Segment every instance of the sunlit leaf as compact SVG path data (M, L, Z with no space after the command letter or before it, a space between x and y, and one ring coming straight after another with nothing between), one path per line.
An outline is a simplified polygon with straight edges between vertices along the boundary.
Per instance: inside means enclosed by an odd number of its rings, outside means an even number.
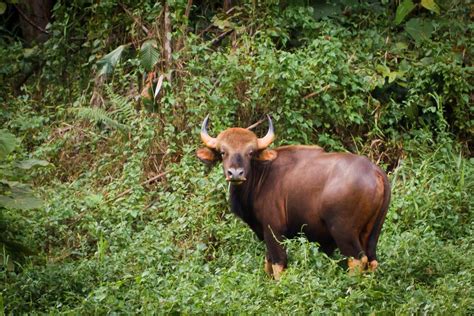
M434 0L421 0L421 5L425 8L429 10L438 14L440 14L440 9L439 7Z
M5 158L8 154L12 152L16 146L18 142L17 138L12 134L5 130L0 130L0 159L1 159Z
M227 19L223 20L216 18L213 20L213 24L218 27L218 28L222 30L226 29L233 28L233 23L228 20Z
M97 64L99 68L98 74L99 76L103 75L107 75L112 73L114 68L120 59L123 52L126 46L127 45L121 45L114 50L100 59L97 63Z
M151 71L154 65L159 61L160 57L160 56L159 52L157 48L157 44L156 40L146 40L142 45L140 51L140 61L142 65L147 71Z
M5 13L7 6L8 5L4 2L0 2L0 15Z
M401 2L397 8L395 20L395 24L398 25L402 22L409 13L416 7L412 0L403 0L405 1Z
M21 161L17 163L17 167L28 170L29 169L36 166L48 166L49 164L49 162L44 160L34 159L30 159L22 161Z

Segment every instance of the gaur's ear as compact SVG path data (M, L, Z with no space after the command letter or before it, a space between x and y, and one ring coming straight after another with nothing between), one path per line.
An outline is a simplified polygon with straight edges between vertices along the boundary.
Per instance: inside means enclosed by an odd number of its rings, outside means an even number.
M273 160L277 158L278 155L276 151L274 150L268 149L264 149L257 154L254 159L258 161L265 162L273 161Z
M218 160L218 158L215 152L212 150L206 147L205 147L197 150L196 153L197 157L205 164L209 166L211 166L215 164Z

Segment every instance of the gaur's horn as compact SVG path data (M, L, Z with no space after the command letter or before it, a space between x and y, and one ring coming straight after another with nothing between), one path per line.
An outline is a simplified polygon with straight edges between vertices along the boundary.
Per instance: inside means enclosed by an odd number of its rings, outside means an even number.
M204 120L202 124L201 129L200 135L203 142L206 146L213 149L216 148L217 143L217 139L210 136L209 135L207 131L207 127L209 118L209 113Z
M258 149L264 149L268 147L273 141L275 137L272 121L269 115L267 115L269 126L269 128L267 134L262 138L258 138L257 143L258 141Z

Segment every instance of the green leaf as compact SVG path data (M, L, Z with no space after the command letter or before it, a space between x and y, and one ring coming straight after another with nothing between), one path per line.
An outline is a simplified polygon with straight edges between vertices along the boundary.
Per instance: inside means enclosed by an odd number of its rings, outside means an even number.
M440 9L439 7L434 0L421 0L421 5L425 8L429 10L438 14L440 14Z
M376 71L384 77L385 77L389 76L390 72L390 70L387 66L379 64L380 65L376 65Z
M395 24L398 25L402 22L409 13L416 7L412 0L403 0L403 2L399 4L399 6L397 8L395 20Z
M129 131L129 127L127 125L123 124L112 118L108 112L101 108L79 107L71 110L78 118L86 120L95 123L106 123L109 127L121 130L123 132Z
M159 52L157 48L157 44L156 40L146 40L142 45L140 51L140 61L142 65L147 71L151 71L153 67L159 60L160 56Z
M40 166L48 166L49 164L49 162L44 160L34 159L28 159L17 163L17 167L22 169L26 169L27 170L33 168L31 167Z
M33 195L33 191L28 185L21 183L9 181L2 181L3 184L7 184L8 189L0 194L0 206L9 209L20 209L25 210L39 208L42 206L42 201Z
M415 18L411 19L406 23L405 28L406 32L417 42L421 42L429 39L434 29L433 25L432 25L431 21L424 20L420 18Z
M234 28L234 27L233 23L226 19L223 20L216 18L214 19L213 20L213 24L218 27L218 28L222 30Z
M17 138L12 134L5 130L0 130L0 159L3 159L14 150L18 142Z
M6 10L7 6L8 5L4 2L0 2L0 15L4 14Z
M100 59L101 60L97 61L97 66L99 67L98 76L111 74L113 71L113 69L120 59L122 54L124 50L127 45L120 45L120 46Z
M398 42L396 43L395 44L395 49L400 52L401 52L407 49L408 47L407 43L403 42Z

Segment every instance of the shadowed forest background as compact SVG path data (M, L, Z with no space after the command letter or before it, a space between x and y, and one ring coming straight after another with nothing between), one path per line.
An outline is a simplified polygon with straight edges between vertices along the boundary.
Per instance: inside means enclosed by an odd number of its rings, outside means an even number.
M404 0L212 1L52 0L30 1L2 0L0 6L0 312L11 313L229 313L302 314L315 313L474 314L474 250L473 65L474 4L467 0ZM376 273L349 275L340 253L329 258L302 237L285 242L289 253L289 268L278 283L268 278L263 269L265 247L229 209L226 184L220 167L206 169L194 155L200 145L199 130L203 118L210 113L212 136L230 126L248 127L268 114L272 116L277 138L273 146L288 144L317 144L329 151L347 151L365 155L386 170L392 185L392 200L378 246L379 268ZM268 126L262 124L254 130L261 137Z

